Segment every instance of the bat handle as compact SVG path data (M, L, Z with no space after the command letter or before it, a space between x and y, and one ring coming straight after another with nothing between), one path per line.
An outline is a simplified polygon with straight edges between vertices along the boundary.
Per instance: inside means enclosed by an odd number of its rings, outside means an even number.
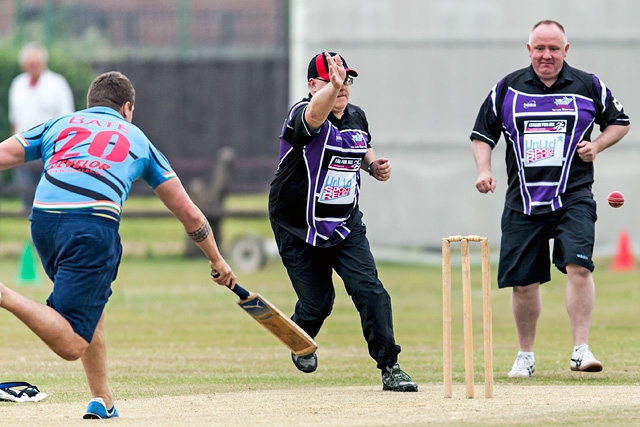
M246 300L250 296L250 292L245 289L237 283L236 283L234 287L232 289L228 284L227 287L231 290L242 300Z

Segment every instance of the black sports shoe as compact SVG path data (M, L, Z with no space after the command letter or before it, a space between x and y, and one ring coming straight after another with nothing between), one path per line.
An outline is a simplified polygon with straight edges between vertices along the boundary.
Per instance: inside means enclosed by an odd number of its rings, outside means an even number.
M291 352L291 357L293 362L297 369L303 372L308 373L314 372L317 368L318 362L317 357L315 352L308 355L298 356Z
M387 367L385 371L382 374L383 390L402 392L417 392L418 388L417 383L413 382L409 375L400 369L400 365L396 363L393 367Z

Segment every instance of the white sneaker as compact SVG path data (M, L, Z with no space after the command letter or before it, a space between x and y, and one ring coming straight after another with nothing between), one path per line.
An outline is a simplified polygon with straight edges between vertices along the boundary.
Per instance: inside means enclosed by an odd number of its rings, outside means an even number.
M598 372L602 371L603 367L601 362L596 359L593 354L589 349L589 347L587 344L583 344L574 349L573 353L571 358L570 367L572 371L593 372Z
M508 374L508 378L527 378L532 376L535 370L535 359L533 354L519 352L511 370Z

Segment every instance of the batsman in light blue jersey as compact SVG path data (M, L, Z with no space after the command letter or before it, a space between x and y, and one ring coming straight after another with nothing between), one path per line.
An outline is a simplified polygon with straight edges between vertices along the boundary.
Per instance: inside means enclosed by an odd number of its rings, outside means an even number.
M152 187L159 198L184 226L185 230L208 258L210 269L219 273L213 280L220 285L234 285L235 275L220 253L206 217L190 198L167 160L132 121L136 91L127 77L118 72L108 72L97 77L90 86L87 97L87 109L52 119L33 128L15 135L0 143L0 171L40 158L44 161L44 168L36 191L31 214L31 234L45 271L53 283L53 289L45 305L29 299L0 282L0 306L12 313L33 331L57 354L65 360L82 360L92 397L83 418L110 418L118 416L107 378L104 324L104 308L112 292L111 283L115 280L122 253L119 231L121 209L135 180L142 178Z

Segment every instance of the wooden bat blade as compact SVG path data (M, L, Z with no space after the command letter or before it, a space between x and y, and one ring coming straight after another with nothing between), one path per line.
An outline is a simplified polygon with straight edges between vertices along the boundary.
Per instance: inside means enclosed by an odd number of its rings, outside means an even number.
M279 340L296 355L300 356L312 353L317 350L317 344L308 334L287 316L260 294L247 292L249 297L236 301L239 306ZM242 292L243 288L231 290ZM236 283L235 288L240 287Z

